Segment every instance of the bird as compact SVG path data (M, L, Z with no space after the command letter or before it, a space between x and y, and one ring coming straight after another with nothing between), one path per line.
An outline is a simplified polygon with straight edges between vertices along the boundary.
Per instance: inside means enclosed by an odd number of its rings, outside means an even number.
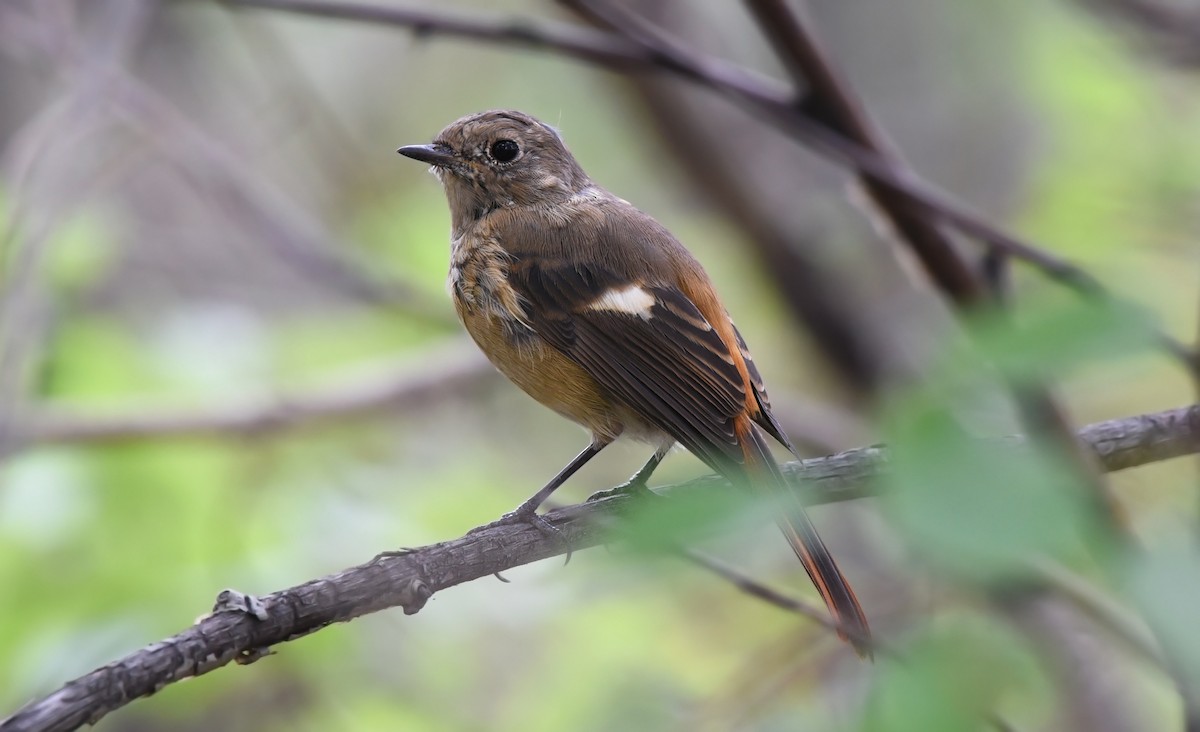
M794 454L795 450L773 413L760 372L704 268L682 243L652 217L595 183L568 149L558 131L528 114L511 110L492 110L465 116L446 126L430 143L399 147L399 154L428 165L443 185L451 216L449 290L457 315L476 344L500 372L539 403L587 429L591 442L533 496L495 523L538 522L537 508L574 473L617 438L631 438L655 447L645 466L613 492L643 491L651 474L676 442L735 484L763 494L773 502L776 520L824 601L842 637L863 657L871 656L870 628L864 611L769 449L768 435Z

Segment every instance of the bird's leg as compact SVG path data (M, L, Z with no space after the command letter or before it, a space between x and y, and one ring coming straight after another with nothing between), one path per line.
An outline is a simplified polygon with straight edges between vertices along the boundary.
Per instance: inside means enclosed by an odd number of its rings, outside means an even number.
M647 488L647 482L672 446L668 445L659 448L641 468L625 482L612 488L596 492L589 496L586 501L590 502L621 495L656 495Z
M547 535L558 536L558 529L536 513L538 507L569 478L611 442L594 440L591 444L577 455L542 488L512 511L506 514L499 519L488 524L474 529L472 533L499 526L517 524L531 524Z

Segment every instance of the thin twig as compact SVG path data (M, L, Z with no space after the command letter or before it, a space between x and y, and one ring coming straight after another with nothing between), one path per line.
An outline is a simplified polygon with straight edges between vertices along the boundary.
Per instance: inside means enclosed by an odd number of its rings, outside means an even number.
M944 218L967 234L988 242L1017 258L1035 264L1048 276L1084 294L1097 295L1104 291L1098 281L1085 271L996 227L944 192L934 188L907 169L898 169L878 155L830 128L795 105L796 96L763 95L758 88L733 83L714 72L714 59L686 47L626 8L593 0L562 0L565 4L622 30L627 36L655 54L655 65L732 99L760 113L760 119L770 123L818 154L892 188L910 203Z
M826 629L834 633L840 632L840 628L822 608L786 594L749 577L732 567L699 551L686 547L679 547L677 552L681 557L723 579L744 593L788 612L799 614L814 621ZM859 636L854 638L856 643L860 642L875 651L872 639Z

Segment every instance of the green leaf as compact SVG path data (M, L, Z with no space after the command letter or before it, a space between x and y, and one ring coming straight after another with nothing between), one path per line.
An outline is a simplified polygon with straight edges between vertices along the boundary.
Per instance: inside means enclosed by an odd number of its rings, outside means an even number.
M622 533L626 535L632 550L655 553L674 550L680 542L711 534L754 509L748 497L731 487L715 487L709 490L678 491L665 498L643 497L630 502L629 510L620 518ZM714 486L720 481L712 479Z
M1127 583L1128 590L1134 602L1140 606L1157 637L1175 673L1181 676L1183 685L1192 689L1200 689L1200 635L1196 628L1196 613L1200 603L1200 557L1194 549L1175 548L1162 550L1142 556L1131 569Z
M1080 368L1100 362L1129 357L1139 352L1148 352L1154 345L1154 323L1149 313L1135 306L1119 303L1085 300L1070 295L1068 300L1026 304L1017 315L980 319L974 325L975 342L981 356L1010 378L1020 382L1061 378Z
M883 493L888 515L924 560L945 571L989 582L1023 574L1029 557L1044 555L1061 558L1075 551L1091 529L1082 487L1063 460L1044 447L1018 448L970 436L948 411L932 400L913 399L896 413L888 431L892 468L886 479L890 488Z
M873 732L961 732L965 730L995 729L990 720L1006 700L1018 694L1033 692L1048 685L1023 639L996 623L975 616L960 616L944 620L920 632L899 652L904 661L884 660L879 662L877 675L869 696L861 729Z

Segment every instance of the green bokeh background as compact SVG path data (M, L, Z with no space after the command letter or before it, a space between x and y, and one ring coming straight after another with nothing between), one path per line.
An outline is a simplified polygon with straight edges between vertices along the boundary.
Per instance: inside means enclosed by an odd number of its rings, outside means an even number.
M1003 460L965 440L954 415L1001 400L985 361L1014 377L1050 377L1078 425L1192 402L1187 376L1148 347L1147 322L1187 341L1196 333L1200 172L1198 82L1073 4L1019 0L976 5L910 0L906 11L931 23L877 24L867 2L852 12L814 3L838 55L890 131L931 169L989 147L1006 123L968 112L999 78L1018 121L1010 182L981 205L1021 234L1082 265L1136 306L1129 312L1091 308L1018 266L1014 324L977 323L978 347L937 344L924 381L895 391L866 419L870 436L904 449L886 498L813 511L882 634L910 660L864 665L819 627L748 597L676 558L625 548L580 552L566 569L555 559L441 593L418 615L384 612L278 647L275 657L175 685L104 719L99 730L133 730L963 730L996 712L1024 729L1059 729L1066 700L1036 638L989 603L997 586L1021 579L1025 554L1036 550L1089 576L1184 640L1200 569L1190 545L1195 464L1180 460L1113 475L1112 483L1149 555L1138 563L1113 557L1092 522L1082 488L1054 453ZM437 181L392 152L397 145L426 141L455 116L492 107L521 108L557 125L594 179L663 220L707 264L769 382L781 391L861 408L821 366L730 222L694 192L617 76L548 55L327 21L225 11L200 0L124 9L55 0L67 19L30 15L84 50L76 66L15 31L0 32L0 135L6 162L0 200L6 292L30 285L37 318L9 320L3 348L36 320L39 343L0 394L15 432L47 403L97 415L130 408L176 412L316 387L366 368L439 368L429 355L461 336L444 293L448 217ZM118 444L19 445L0 468L0 715L80 674L187 626L225 586L263 594L359 563L382 550L449 539L512 508L581 447L586 436L495 379L469 394L391 413L250 436L150 439ZM263 242L278 232L237 224L242 192L181 127L193 127L312 220L341 256L411 293L404 304L363 302L303 275ZM77 128L44 121L107 62L154 91L184 117L175 127L152 117L123 122L104 102L83 101ZM751 515L704 547L794 594L815 598L782 541ZM1168 679L1121 649L1107 657L1148 729L1172 729L1181 711ZM562 489L571 501L622 481L646 457L642 447L611 449ZM446 9L568 18L554 7L513 0ZM673 454L655 480L681 480L703 471L691 457ZM934 84L945 106L904 104L905 85ZM764 55L746 22L727 30L744 56ZM954 124L943 147L921 136L923 125ZM103 53L111 38L134 39L112 59ZM33 129L73 133L30 144ZM140 13L145 26L129 32L121 13Z

